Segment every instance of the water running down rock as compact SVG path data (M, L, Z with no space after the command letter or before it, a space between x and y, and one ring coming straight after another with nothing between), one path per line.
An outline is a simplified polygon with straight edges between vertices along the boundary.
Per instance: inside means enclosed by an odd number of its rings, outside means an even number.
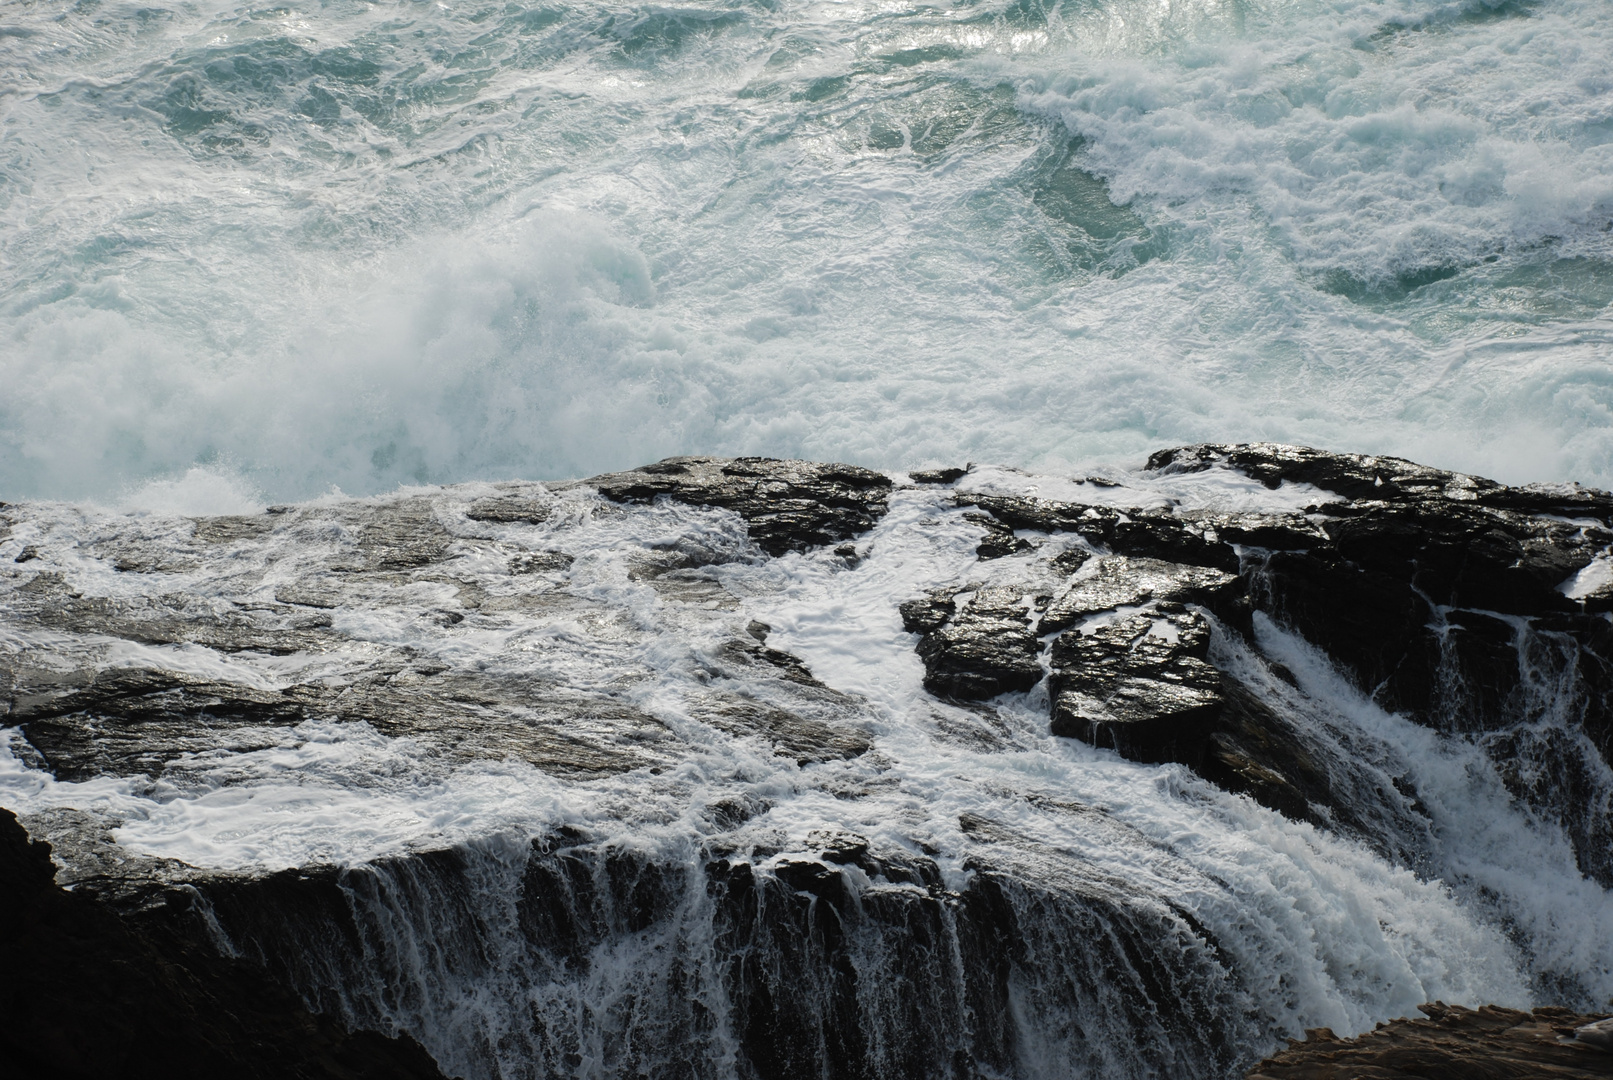
M798 462L683 458L588 481L421 488L367 500L327 499L229 519L112 515L43 503L3 508L0 668L9 691L0 800L56 859L56 884L174 963L228 964L292 993L323 1023L418 1040L447 1076L1232 1077L1310 1027L1354 1035L1430 1001L1605 1010L1612 994L1609 734L1611 496L1575 486L1512 488L1398 461L1251 444L1166 450L1129 475L1074 481L982 467L909 476Z

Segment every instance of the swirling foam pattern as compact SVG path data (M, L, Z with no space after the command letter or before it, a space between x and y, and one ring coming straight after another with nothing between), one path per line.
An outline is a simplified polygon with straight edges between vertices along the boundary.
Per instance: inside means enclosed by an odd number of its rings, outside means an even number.
M179 499L195 508L472 478L578 475L685 451L798 455L894 468L968 457L1048 470L1194 439L1272 438L1409 456L1502 478L1613 482L1608 306L1613 297L1613 53L1605 4L1592 0L962 0L739 0L327 3L245 8L212 0L39 0L0 11L0 497Z

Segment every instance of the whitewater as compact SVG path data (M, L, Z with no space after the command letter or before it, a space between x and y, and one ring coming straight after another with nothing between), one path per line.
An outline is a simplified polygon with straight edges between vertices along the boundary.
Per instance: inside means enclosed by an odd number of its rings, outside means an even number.
M1355 1035L1429 1001L1600 1009L1613 1002L1613 900L1593 841L1613 810L1613 772L1585 729L1577 648L1550 619L1428 600L1441 640L1507 627L1522 687L1492 730L1392 712L1271 608L1234 628L1208 609L1144 596L1039 637L1040 683L970 703L939 694L903 605L943 590L961 618L975 596L1016 590L1027 627L1113 551L1069 524L1016 530L978 510L996 497L1190 522L1196 513L1263 514L1319 530L1338 492L1213 468L1140 468L1162 446L1261 439L1410 458L1505 481L1613 484L1613 26L1606 0L793 0L392 0L246 6L213 0L19 0L0 7L0 671L0 804L56 846L60 882L77 887L110 865L193 897L220 955L247 959L348 1028L414 1035L451 1076L739 1076L766 1067L741 1014L770 994L822 1020L838 1005L828 957L857 966L859 1068L910 1076L937 1046L993 1077L1231 1077L1312 1026ZM1281 721L1337 799L1302 821L1196 773L1055 735L1059 643L1145 613L1170 644L1190 616L1213 628L1207 664ZM678 454L796 456L882 470L879 512L829 541L768 549L750 515L565 482ZM159 738L128 702L56 716L27 710L122 678L219 699ZM1600 553L1547 593L1587 640L1609 584L1606 520L1537 512ZM259 923L244 895L287 874L337 894L344 924L297 909ZM851 932L841 953L792 940L792 902L827 911L836 888ZM994 932L1014 954L995 1025L971 1004ZM1255 591L1274 551L1245 543L1232 560ZM1429 522L1444 529L1478 488L1464 476ZM734 957L773 967L758 996ZM148 762L117 759L147 738Z
M1469 1005L1602 1004L1613 998L1613 897L1582 871L1564 824L1509 792L1503 763L1478 734L1440 733L1378 707L1302 639L1260 614L1251 642L1218 628L1211 659L1292 720L1364 829L1297 822L1172 764L1148 765L1048 732L1048 683L976 705L932 697L897 604L935 587L1038 589L1051 557L1088 548L1073 535L992 562L977 557L981 528L943 487L901 487L852 560L829 548L762 558L737 515L664 500L624 509L582 484L412 488L357 503L332 496L251 518L198 519L41 503L14 508L0 551L10 613L30 588L57 581L113 606L183 602L193 613L327 611L324 644L243 650L6 621L0 651L20 679L154 670L269 692L409 669L529 685L536 699L581 690L609 693L655 722L619 733L584 710L562 726L585 742L603 732L629 759L596 776L536 766L490 743L466 761L451 746L490 738L467 710L450 742L358 719L315 717L291 727L245 726L218 741L204 734L158 772L57 779L14 728L0 737L0 801L42 830L98 814L123 860L145 856L230 875L334 867L356 930L326 941L305 911L215 936L218 949L268 963L313 1006L357 1027L414 1034L451 1076L747 1075L723 972L734 961L714 909L734 864L763 878L818 864L856 889L858 908L923 900L926 888L897 874L902 859L932 860L961 925L971 888L1007 873L1020 957L1010 984L1015 1075L1045 1077L1232 1076L1307 1027L1357 1034L1434 999ZM942 954L929 982L913 983L898 958L930 953L907 925L870 922L851 932L869 1067L896 1070L917 1007L927 1040L950 1040L979 1021L947 997L959 975ZM970 494L1083 498L1096 506L1301 511L1321 494L1304 483L1269 489L1228 469L1182 475L1113 474L1101 482L980 468L959 483ZM722 694L794 709L827 709L835 729L868 739L854 755L800 758L722 720ZM368 516L406 512L448 536L441 570L357 572ZM805 663L823 694L724 659L765 620L766 642ZM1566 696L1512 728L1577 736ZM475 509L512 491L544 513L492 524ZM655 578L643 569L672 550L701 553L697 570ZM888 869L877 876L835 854L837 844L873 849ZM810 964L777 976L816 1002ZM544 903L575 921L543 930L530 908ZM570 558L521 571L534 552ZM1110 959L1101 942L1141 935ZM1613 788L1601 764L1597 798Z
M584 475L684 452L802 456L894 469L970 458L1054 472L1201 438L1266 438L1405 456L1511 480L1612 482L1608 304L1613 298L1613 32L1602 0L1179 0L912 2L494 3L159 4L105 1L9 3L0 16L0 498L84 499L197 512L409 484Z

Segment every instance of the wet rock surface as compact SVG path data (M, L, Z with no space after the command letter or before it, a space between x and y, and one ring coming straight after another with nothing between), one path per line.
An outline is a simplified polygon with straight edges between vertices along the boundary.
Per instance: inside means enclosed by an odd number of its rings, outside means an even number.
M1053 703L1052 732L1116 750L1130 759L1148 762L1178 761L1198 767L1222 709L1221 676L1207 661L1211 630L1204 617L1188 611L1158 611L1121 619L1090 631L1063 634L1052 648L1049 692Z
M1613 883L1613 808L1603 779L1613 725L1613 576L1601 574L1613 541L1613 497L1581 488L1514 488L1392 460L1257 445L1184 447L1149 459L1159 478L1234 474L1283 493L1290 510L1210 510L1157 499L1132 507L1111 482L1079 481L1092 504L979 487L966 469L913 474L914 488L848 465L684 457L579 483L487 485L145 525L129 519L53 537L22 507L0 507L0 693L10 756L39 775L180 801L279 781L321 761L361 784L438 797L459 776L541 776L542 799L562 800L626 778L669 806L716 771L773 777L748 794L655 813L650 830L698 817L698 843L669 862L583 829L495 843L424 846L352 867L302 854L274 868L211 869L129 850L119 810L50 805L22 816L23 828L54 846L54 879L40 878L41 848L12 845L9 867L31 900L139 952L159 995L263 992L227 1022L302 1034L287 1075L366 1075L349 1050L366 1045L399 1076L418 1065L410 1045L344 1033L461 1023L433 1010L491 979L533 1008L505 1046L465 1052L488 1076L500 1053L539 1062L533 1075L571 1075L606 1051L559 1034L595 1004L552 996L634 941L679 958L667 983L632 987L690 1047L674 1068L617 1030L612 1071L696 1076L731 1035L749 1076L1001 1076L1025 1064L1012 1037L1018 987L1035 984L1047 1008L1096 1029L1121 1014L1138 1027L1122 1065L1134 1075L1229 1076L1253 1037L1215 935L1166 893L1142 893L973 809L955 820L971 854L948 863L925 839L897 847L871 829L789 838L769 812L792 790L853 808L900 787L879 738L890 718L788 649L786 631L833 640L857 613L792 609L803 566L828 577L864 573L893 528L954 530L965 569L912 593L879 594L893 653L924 665L919 703L937 742L987 755L1028 745L1008 720L1028 709L1038 729L1150 763L1174 763L1290 817L1352 836L1401 866L1419 867L1431 821L1414 782L1307 728L1309 692L1267 646L1269 627L1288 629L1328 656L1364 696L1430 727L1483 739L1510 791L1539 815L1561 822L1587 875ZM1035 796L1037 811L1068 814L1084 836L1125 832L1102 809ZM23 1051L75 1076L69 1036L47 1033ZM194 1009L148 1021L189 1031L206 1054L222 1039ZM508 926L469 901L466 882L506 890ZM406 923L432 946L411 953L387 936ZM280 1034L228 1034L273 1059ZM1080 1066L1096 1076L1118 1067L1105 1047ZM430 811L448 821L478 814L448 800ZM66 966L86 978L101 969L70 949ZM1492 1054L1522 1021L1474 1043Z
M748 522L750 535L765 552L776 556L853 538L869 529L886 512L892 481L883 474L853 466L754 458L727 459L676 457L632 471L596 477L588 482L608 498L619 501L647 501L663 495L692 505L718 507L736 512Z
M122 912L87 888L67 892L56 883L49 845L31 842L10 811L0 810L0 970L0 1006L7 1020L0 1028L0 1071L17 1078L186 1077L218 1076L350 1080L361 1078L440 1078L443 1074L414 1039L346 1029L332 1017L311 1014L299 999L257 964L222 956L208 945L171 930L168 924L183 920L193 898L176 892L148 911Z
M1209 662L1207 625L1180 608L1200 609L1228 633L1252 641L1256 613L1301 635L1347 673L1378 705L1446 732L1496 732L1491 746L1503 764L1511 754L1549 763L1554 788L1595 807L1607 801L1563 738L1519 731L1520 718L1564 711L1606 762L1613 758L1613 625L1608 622L1613 575L1601 572L1613 547L1613 495L1575 485L1508 486L1405 461L1269 444L1203 445L1158 452L1147 468L1161 478L1232 469L1271 489L1304 484L1316 490L1303 509L1285 513L1097 505L970 490L954 495L986 528L981 558L1024 554L1036 544L1026 534L1077 535L1097 557L1041 564L1020 589L1045 593L1032 631L1046 651L1052 729L1145 762L1177 761L1292 816L1338 822L1349 816L1348 793L1331 791L1284 717L1237 693L1244 706L1227 710L1221 677ZM918 647L935 692L984 697L1030 678L1031 654L1024 630L1010 617L971 623L936 592L903 608L908 629L923 634ZM1540 790L1538 770L1514 770L1513 790L1570 828L1585 872L1613 884L1609 811L1578 812Z
M954 596L945 601L922 601L936 606L923 609L909 607L902 613L909 628L928 625L944 603L950 611L944 621L931 625L917 647L926 667L925 688L938 695L969 700L987 699L1002 693L1029 690L1044 674L1038 658L1040 647L1032 627L1025 593L1011 588L982 588L964 597Z
M1326 1028L1312 1031L1250 1072L1247 1080L1451 1080L1585 1080L1613 1076L1613 1053L1572 1040L1574 1029L1602 1018L1598 1015L1582 1015L1563 1008L1538 1008L1530 1012L1487 1006L1475 1010L1434 1003L1419 1007L1426 1017L1395 1020L1355 1039L1340 1039Z

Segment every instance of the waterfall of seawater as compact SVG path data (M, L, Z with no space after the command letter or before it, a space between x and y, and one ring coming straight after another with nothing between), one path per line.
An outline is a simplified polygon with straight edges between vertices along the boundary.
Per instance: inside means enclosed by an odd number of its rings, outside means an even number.
M254 944L311 1002L357 1026L414 1033L450 1072L470 1077L737 1076L742 1060L765 1076L1230 1077L1282 1034L1313 1025L1354 1032L1430 998L1524 1005L1535 999L1599 1004L1613 992L1613 953L1600 930L1613 915L1608 893L1580 870L1571 834L1605 822L1605 806L1533 807L1508 781L1543 764L1519 749L1509 771L1486 741L1433 731L1373 706L1307 644L1260 616L1257 649L1220 634L1216 663L1290 718L1338 790L1352 793L1334 837L1215 790L1173 766L1154 770L1127 806L1098 810L1078 799L1079 777L1039 775L1022 790L993 791L994 816L965 815L966 856L911 851L845 848L845 833L787 853L716 812L695 831L654 843L565 833L528 839L505 835L436 855L353 867L337 879L343 905L328 907L313 945L298 945L310 926L286 924ZM1575 691L1556 666L1551 703L1491 737L1514 747L1573 737L1561 723ZM1039 710L1027 704L1019 737L1041 742ZM257 916L224 910L226 925L252 927ZM1041 837L1007 824L1034 813ZM1593 750L1578 760L1587 771L1601 764Z
M1209 655L1231 687L1284 720L1334 797L1326 816L1299 822L1175 766L1145 764L1050 733L1047 684L970 707L934 698L896 605L940 584L975 589L1017 581L1080 539L1050 535L1039 554L979 562L980 529L938 488L893 490L888 513L858 541L855 567L829 551L760 558L737 517L663 501L624 510L583 489L545 493L544 518L491 526L465 516L492 488L442 489L358 505L332 500L260 519L271 532L163 573L163 588L200 596L284 596L322 602L332 637L289 655L94 638L8 622L4 647L60 666L173 670L259 692L430 672L474 672L476 695L519 683L521 707L600 685L656 723L601 730L632 758L624 768L583 740L541 769L519 758L533 739L592 738L589 706L552 720L534 711L517 742L460 747L500 730L474 722L482 698L462 698L439 730L431 683L413 675L389 706L414 725L321 716L177 756L162 774L52 778L8 730L0 763L0 802L27 815L67 808L104 813L123 853L174 858L199 869L215 936L296 988L310 1006L359 1027L412 1033L450 1073L468 1078L842 1076L1082 1078L1230 1077L1306 1027L1356 1033L1428 1002L1601 1005L1613 997L1613 906L1597 854L1613 782L1577 723L1587 686L1568 641L1550 630L1496 622L1518 678L1441 666L1436 727L1385 710L1279 621L1257 613L1249 639L1217 623ZM94 595L141 599L151 577L107 566L96 544L183 556L196 522L41 505L8 539ZM352 541L385 521L441 529L458 547L451 579L358 570ZM738 702L867 740L848 754L785 753L725 718ZM1259 505L1312 498L1216 473L1149 480L1190 505ZM721 658L755 621L817 681L793 681ZM700 579L647 581L634 570L678 544L701 553ZM522 558L559 547L576 555L552 580L510 573L504 537ZM1086 485L1082 495L1135 506L1149 491ZM447 606L473 589L482 607L452 623ZM1002 474L1054 496L1072 481ZM1475 632L1476 618L1445 611L1450 633Z

